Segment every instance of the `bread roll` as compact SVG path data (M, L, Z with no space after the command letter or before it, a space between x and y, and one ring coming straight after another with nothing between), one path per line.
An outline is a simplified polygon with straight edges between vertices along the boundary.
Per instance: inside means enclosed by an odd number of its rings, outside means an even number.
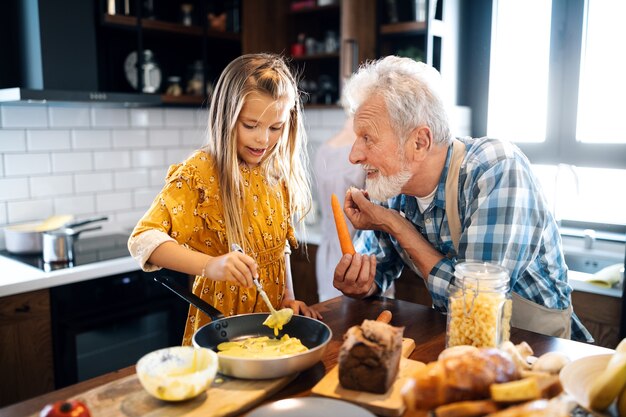
M439 360L428 364L410 379L408 388L403 391L404 401L409 409L433 409L440 405L461 401L486 399L490 397L490 385L520 379L520 374L516 365L508 355L495 348L481 348L474 351L470 350L461 355L450 355Z

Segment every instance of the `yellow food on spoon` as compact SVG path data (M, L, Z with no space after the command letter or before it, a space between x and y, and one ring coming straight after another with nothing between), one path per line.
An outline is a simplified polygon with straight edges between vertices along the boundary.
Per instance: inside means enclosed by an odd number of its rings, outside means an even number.
M251 337L240 341L226 342L221 343L217 346L218 350L218 355L234 357L249 358L272 358L302 352L309 349L302 344L300 340L296 338L292 338L287 335L285 335L279 339L270 338L266 336L258 337Z
M284 325L288 323L291 319L293 315L293 310L289 308L285 308L277 311L275 309L267 318L262 324L274 330L274 335L278 336L279 331L282 330Z

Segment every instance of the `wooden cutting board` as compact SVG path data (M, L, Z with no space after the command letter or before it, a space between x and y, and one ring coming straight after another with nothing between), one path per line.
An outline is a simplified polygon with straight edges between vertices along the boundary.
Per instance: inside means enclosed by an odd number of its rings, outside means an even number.
M257 404L267 397L278 391L294 379L297 374L270 380L246 380L226 377L219 374L209 390L193 399L181 402L170 402L162 401L152 397L144 390L135 374L90 390L74 398L85 402L93 417L103 416L110 417L225 417L237 415ZM38 417L39 414L34 414L30 417Z
M399 417L405 412L406 408L402 399L401 390L408 377L412 375L425 365L421 362L413 360L407 358L415 348L415 344L414 340L407 338L403 338L402 355L398 377L388 392L384 394L378 394L344 389L339 383L337 366L327 373L323 379L312 389L312 394L344 400L354 403L368 409L377 415L389 417Z

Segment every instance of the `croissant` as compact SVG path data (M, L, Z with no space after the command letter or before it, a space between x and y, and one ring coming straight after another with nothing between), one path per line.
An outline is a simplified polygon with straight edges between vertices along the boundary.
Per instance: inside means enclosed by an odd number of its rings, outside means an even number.
M495 348L481 348L474 350L470 350L459 354L443 355L440 360L428 364L412 377L408 381L403 390L403 398L409 410L429 410L441 405L453 402L486 399L490 397L490 385L520 379L520 373L516 365L508 355Z

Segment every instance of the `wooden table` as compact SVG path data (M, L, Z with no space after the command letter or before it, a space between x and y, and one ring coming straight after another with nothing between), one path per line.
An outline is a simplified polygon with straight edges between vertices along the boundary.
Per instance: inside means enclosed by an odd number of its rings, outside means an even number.
M316 305L324 316L324 320L334 332L322 362L301 373L292 383L268 400L272 401L284 398L309 395L312 388L337 362L337 355L342 342L343 335L349 327L360 323L365 319L375 319L382 310L387 309L393 313L392 325L405 327L404 336L415 340L417 346L409 358L427 363L436 360L438 355L445 347L446 316L424 306L403 301L378 297L365 300L356 300L345 297L338 297ZM106 383L129 375L135 372L134 365L121 370L86 381L19 403L0 409L0 417L19 417L35 413L48 403L72 397ZM565 353L573 360L586 356L613 352L612 350L596 346L543 335L519 329L512 329L511 340L515 343L526 341L533 349L537 356L549 351L559 351Z

